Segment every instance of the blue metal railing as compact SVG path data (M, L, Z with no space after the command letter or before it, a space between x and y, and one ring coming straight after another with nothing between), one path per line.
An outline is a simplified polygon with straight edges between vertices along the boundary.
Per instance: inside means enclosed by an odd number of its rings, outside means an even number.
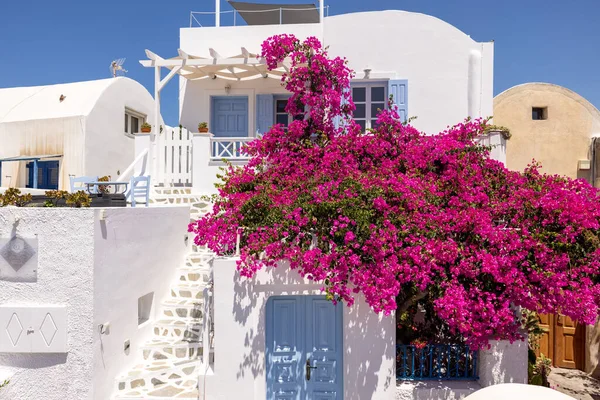
M398 344L396 350L396 370L397 380L477 380L478 376L477 372L478 352L465 345L427 345L423 348L419 348L413 345L402 345Z

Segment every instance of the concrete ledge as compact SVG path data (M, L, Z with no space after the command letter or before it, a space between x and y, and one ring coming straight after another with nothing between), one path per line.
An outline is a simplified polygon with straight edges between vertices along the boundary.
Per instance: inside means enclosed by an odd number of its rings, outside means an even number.
M462 399L480 389L479 383L472 381L398 381L397 383L395 400L455 400Z

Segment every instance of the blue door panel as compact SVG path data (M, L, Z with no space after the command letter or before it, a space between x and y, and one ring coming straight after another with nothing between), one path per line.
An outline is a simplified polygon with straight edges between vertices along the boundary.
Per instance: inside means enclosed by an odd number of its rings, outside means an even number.
M402 122L406 122L408 118L408 80L390 80L388 84L388 94L393 96L394 106L399 115Z
M270 320L270 325L267 329L269 333L267 345L269 352L267 375L272 383L270 387L270 398L280 400L301 400L300 386L302 377L301 352L300 346L303 341L303 335L299 328L302 304L297 298L276 298L269 304L268 313L273 316Z
M37 161L38 171L38 176L37 189L45 189L56 190L58 189L59 171L59 161ZM28 162L26 166L28 177L26 185L27 188L33 188L34 164L33 162Z
M266 309L266 357L267 399L306 400L343 400L342 363L342 305L336 306L322 296L283 296L269 298ZM306 370L307 361L311 367L311 378L307 381Z
M248 137L248 97L212 97L211 104L211 132L217 137Z

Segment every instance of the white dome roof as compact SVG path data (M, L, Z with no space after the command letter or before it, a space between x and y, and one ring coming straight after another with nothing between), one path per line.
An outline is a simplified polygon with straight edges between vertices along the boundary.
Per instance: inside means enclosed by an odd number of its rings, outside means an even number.
M92 110L106 89L110 86L128 78L121 77L115 78L81 82L32 87L0 88L0 123L61 118L77 116L87 116ZM64 95L63 101L59 100Z

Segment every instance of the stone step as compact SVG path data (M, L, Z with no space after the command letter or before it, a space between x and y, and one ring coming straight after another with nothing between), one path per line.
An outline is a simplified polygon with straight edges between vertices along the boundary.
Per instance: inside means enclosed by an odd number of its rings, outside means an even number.
M171 287L171 297L176 299L187 300L202 300L204 296L204 290L206 287L206 285L201 283L177 283L175 286Z
M178 187L168 186L154 186L153 189L156 194L166 195L183 194L192 194L192 188L190 187L186 187L182 186Z
M146 361L155 360L160 360L171 359L180 360L199 359L202 354L202 350L203 346L199 338L193 341L165 338L157 338L141 346L143 357Z
M200 341L201 339L203 325L202 320L197 319L179 318L175 318L173 319L165 319L154 322L153 325L154 336L157 338L175 339L186 340L191 340Z
M178 283L189 284L199 284L205 286L209 284L212 278L212 272L210 268L206 267L184 267L178 269L177 272L178 276L177 281Z
M204 266L209 267L211 262L214 258L214 254L209 251L205 249L201 249L196 246L200 251L193 251L186 255L185 260L185 264L190 267L193 266Z
M117 378L117 398L120 396L131 396L126 398L137 398L132 396L137 396L174 397L175 391L178 391L177 395L187 390L195 389L197 386L197 380L200 372L204 370L201 360L195 359L188 359L184 360L172 359L166 359L164 360L158 360L135 366L128 374ZM160 391L158 390L167 386L178 389L168 394L166 390Z
M179 318L183 319L201 321L203 317L204 304L203 299L177 299L173 298L163 302L161 314L164 316L160 318L168 319Z
M114 397L113 400L161 400L184 399L198 399L199 396L197 388L182 388L172 385L166 384L164 385L160 385L153 389L147 392L134 390L128 392Z

